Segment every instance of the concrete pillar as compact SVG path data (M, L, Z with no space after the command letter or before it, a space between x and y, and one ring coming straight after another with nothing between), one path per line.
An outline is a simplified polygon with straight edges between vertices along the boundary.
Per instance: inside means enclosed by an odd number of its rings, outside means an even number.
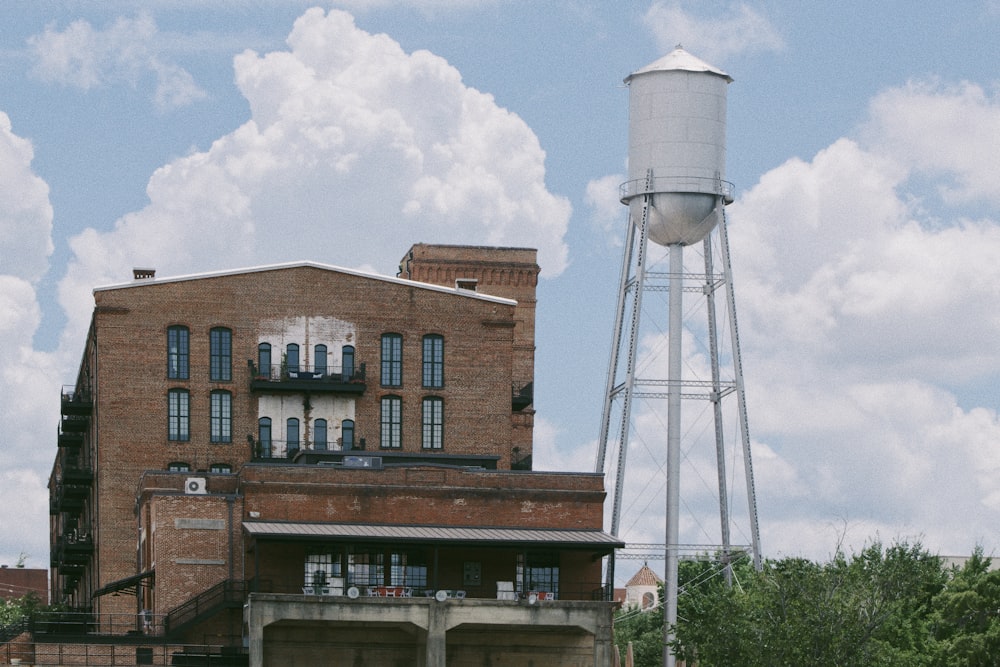
M248 626L249 640L249 667L263 667L264 663L263 648L263 639L265 622L260 613L247 614L247 608L245 608L244 613L249 616L246 620Z
M446 639L448 624L448 604L437 603L428 605L428 625L426 645L426 661L424 667L446 667L446 660L447 646Z

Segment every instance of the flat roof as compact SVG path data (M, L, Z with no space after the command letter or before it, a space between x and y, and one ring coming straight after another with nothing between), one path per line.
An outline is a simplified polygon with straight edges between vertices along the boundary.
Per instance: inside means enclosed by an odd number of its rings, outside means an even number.
M162 278L141 278L126 282L94 287L93 292L153 286L163 284L192 281L209 278L214 278L299 268L312 268L355 276L384 282L451 294L509 305L517 305L517 300L490 295L470 290L410 280L310 261L295 261L291 262L181 275Z
M272 539L278 538L383 541L435 543L459 543L467 545L493 545L498 544L527 546L568 547L587 547L608 550L625 547L625 543L601 530L550 529L491 527L464 527L417 525L323 523L244 521L243 528L250 535L257 538Z

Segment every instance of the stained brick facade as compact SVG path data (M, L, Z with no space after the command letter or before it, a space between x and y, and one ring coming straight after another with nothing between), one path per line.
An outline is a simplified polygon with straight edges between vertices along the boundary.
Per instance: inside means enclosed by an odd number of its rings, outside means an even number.
M597 474L531 473L535 290L538 272L534 249L418 245L405 255L396 278L303 263L173 278L138 277L131 283L95 289L95 310L76 385L64 391L59 453L50 479L54 598L100 614L140 615L142 630L198 643L234 644L241 633L243 596L255 591L297 595L313 590L309 563L316 562L348 586L365 578L389 585L409 577L419 590L462 589L479 597L500 598L497 581L515 581L526 596L529 574L538 568L565 599L599 599L601 560L613 543L601 537L558 543L559 530L601 534L604 482ZM453 527L470 533L451 545L406 533L403 545L378 536L379 525L400 531L415 526ZM255 522L285 522L302 528L281 539L251 530ZM352 540L311 533L332 526L366 526L370 533ZM473 533L476 527L522 531L508 545ZM216 592L222 601L211 615L200 611ZM585 654L603 642L583 641Z

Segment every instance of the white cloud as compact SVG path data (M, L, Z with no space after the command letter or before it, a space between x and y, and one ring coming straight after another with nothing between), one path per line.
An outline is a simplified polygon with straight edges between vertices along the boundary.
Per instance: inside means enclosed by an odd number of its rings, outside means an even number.
M128 279L130 266L155 266L162 275L289 260L309 259L348 266L369 262L390 274L411 241L536 246L544 275L558 275L567 264L567 249L563 239L572 209L566 198L553 195L545 188L545 154L532 131L518 116L496 105L492 97L462 84L460 73L439 57L423 50L408 54L387 35L371 35L357 28L347 13L314 9L301 16L288 38L289 50L261 55L248 51L235 58L236 81L249 102L253 117L235 132L217 139L209 149L176 160L155 171L148 184L149 206L120 219L110 234L89 230L70 240L75 259L60 287L60 300L71 316L73 335L79 336L88 322L92 286Z
M984 199L995 205L1000 203L1000 182L995 176L996 157L1000 150L1000 98L995 91L990 95L979 85L968 82L946 86L939 81L914 81L903 87L884 91L874 99L871 105L872 118L866 129L866 137L879 151L890 154L913 169L939 179L941 195L949 202L959 203L974 199Z
M120 83L136 86L143 75L152 74L156 80L155 103L163 110L187 105L206 96L187 71L175 64L164 62L158 46L160 37L153 19L145 14L133 19L122 17L103 30L97 30L87 21L82 19L74 21L61 31L50 25L44 32L29 39L35 61L33 73L42 80L79 88L85 90Z
M778 29L764 16L744 2L732 2L715 17L707 18L686 10L681 0L656 0L646 13L645 22L654 35L662 52L672 50L679 42L688 51L713 64L721 63L733 55L763 51L774 51L784 49L784 41Z
M51 239L53 210L48 200L48 186L44 181L31 172L30 165L34 155L30 142L13 134L9 117L0 111L0 182L4 183L0 191L0 275L18 276L30 281L38 280L48 268L48 258L54 248Z
M425 11L463 9L483 7L498 4L501 0L336 0L332 5L352 11L360 11L390 7L408 6Z
M0 191L0 336L6 343L0 347L0 403L3 407L4 423L3 443L0 447L0 486L8 500L0 510L0 525L4 526L4 535L0 537L0 563L14 563L22 551L30 555L32 564L44 565L47 548L45 531L36 530L37 526L47 524L45 483L38 471L51 467L57 411L54 397L58 395L59 379L65 375L65 369L57 367L53 356L33 350L32 341L42 319L35 286L47 269L52 247L51 237L53 212L48 197L48 185L31 171L33 152L30 142L14 134L8 116L0 111L0 179L5 185Z
M996 201L982 152L995 144L1000 107L970 86L911 85L883 92L873 102L863 144L841 139L806 162L794 159L768 173L732 208L730 232L753 422L757 437L768 444L769 456L794 469L797 485L758 486L762 500L762 525L797 526L794 540L773 526L765 532L774 542L766 548L821 557L830 551L826 528L802 529L807 516L841 517L849 524L879 531L884 539L916 535L934 550L963 554L985 537L995 545L1000 456L1000 425L994 408L959 406L979 399L974 387L1000 379L1000 355L988 341L1000 338L1000 271L994 258L1000 254L1000 227L996 220L967 220L948 208L913 196L929 179L963 200L974 197Z
M591 210L591 221L612 243L620 245L623 241L621 237L621 224L626 212L620 201L619 186L628 179L624 174L613 174L589 181L586 187L584 201Z

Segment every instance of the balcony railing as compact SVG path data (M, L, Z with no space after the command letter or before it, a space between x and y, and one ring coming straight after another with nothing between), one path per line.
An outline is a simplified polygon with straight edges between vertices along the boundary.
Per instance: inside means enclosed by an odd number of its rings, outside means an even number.
M315 366L282 364L259 368L252 360L248 360L252 390L272 392L278 391L295 392L330 392L352 394L363 394L366 388L366 369L365 364L344 368L329 366L313 367Z
M335 441L320 442L305 440L296 441L276 440L260 440L249 436L248 441L252 450L252 457L256 460L279 460L286 461L303 452L323 453L330 452L363 451L366 446L366 438L355 438L353 446L344 449L342 443Z
M72 449L82 447L84 439L84 434L83 430L66 430L68 418L64 418L57 427L57 443L59 447ZM71 426L76 427L79 422L73 422Z
M84 433L89 429L90 421L89 417L85 415L72 415L68 416L64 416L61 421L61 432L66 433Z
M530 382L522 386L512 385L512 407L513 411L518 412L523 410L532 404L533 400L533 383Z
M425 581L409 584L385 585L345 580L329 580L318 584L310 578L304 579L299 575L281 579L269 578L248 582L248 592L309 595L327 595L337 598L343 604L351 601L351 586L357 589L359 597L420 598L432 597L442 590L451 598L486 599L529 602L534 594L535 601L599 601L605 599L603 583L597 581L561 581L556 585L523 586L514 581L502 582L485 582L480 585L459 585L455 582L440 582L440 587Z
M65 512L72 516L79 516L89 496L90 487L81 485L71 485L60 482L54 488L50 496L50 514L54 515Z
M88 390L79 390L73 386L63 386L61 394L61 406L63 415L88 416L92 413L93 407L93 403L91 395Z
M249 665L247 650L239 645L229 646L201 644L178 644L150 640L141 636L116 643L82 643L72 642L60 643L58 639L47 639L39 636L34 643L13 643L0 646L0 664L72 665L78 667L107 667L127 665L150 665L156 667L178 666L197 667L233 667Z

